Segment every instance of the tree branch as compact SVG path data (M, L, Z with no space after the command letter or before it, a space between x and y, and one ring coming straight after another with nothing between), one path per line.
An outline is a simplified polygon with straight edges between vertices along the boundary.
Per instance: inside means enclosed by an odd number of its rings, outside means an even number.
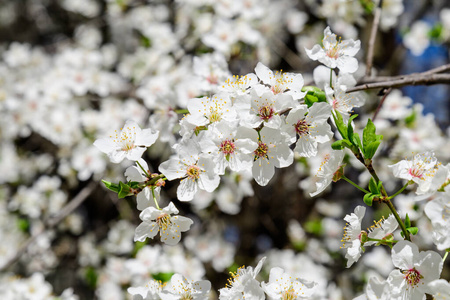
M380 0L378 6L375 10L372 26L369 40L368 45L367 57L366 62L366 76L371 76L371 72L373 61L374 49L376 37L381 16L381 12L382 0Z
M347 93L364 90L370 89L399 87L409 85L423 85L446 84L450 84L450 74L426 74L424 75L420 74L416 75L412 74L410 75L405 75L399 79L395 79L395 76L392 80L380 81L374 80L375 82L368 83L356 86L347 90Z

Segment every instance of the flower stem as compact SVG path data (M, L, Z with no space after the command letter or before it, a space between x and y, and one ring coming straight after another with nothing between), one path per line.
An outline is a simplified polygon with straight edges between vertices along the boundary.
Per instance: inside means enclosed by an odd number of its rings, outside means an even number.
M185 109L177 109L179 110L175 110L174 109L175 113L180 114L188 114L189 112L189 110Z
M388 200L392 199L401 193L402 193L405 188L409 185L409 180L402 188L393 195L387 198L390 199Z
M410 235L406 228L405 224L404 223L400 217L394 206L390 200L385 189L383 185L381 185L381 191L384 196L382 200L389 208L393 214L397 221L403 233L405 240L411 241ZM373 167L371 159L364 159L359 149L357 150L359 151L353 151L353 153L358 160L364 165L376 182L377 183L377 185L380 180L376 172Z
M142 170L147 177L150 178L150 175L148 173L137 160L136 162L138 165Z
M159 206L158 202L154 193L154 187L152 187L151 190L153 199L157 208L157 209L161 210L161 208Z
M370 193L370 192L361 187L360 186L349 179L344 175L343 174L341 178L343 179L361 191L365 193Z
M444 263L450 251L450 249L447 249L445 254L444 255L442 262L443 261Z
M330 86L333 90L332 78L333 74L333 69L330 68Z

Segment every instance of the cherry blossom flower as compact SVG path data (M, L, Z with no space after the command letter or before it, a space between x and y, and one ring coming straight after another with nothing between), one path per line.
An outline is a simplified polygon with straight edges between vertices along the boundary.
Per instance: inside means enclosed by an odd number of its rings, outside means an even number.
M275 172L275 167L280 168L286 167L292 164L293 160L293 153L288 146L283 135L278 130L266 127L263 127L260 132L261 139L258 142L258 147L254 152L254 158L252 170L253 177L257 183L263 186L267 185L270 180L273 176Z
M177 190L177 196L180 201L189 201L193 199L195 194L199 188L208 192L214 191L220 183L220 176L214 172L214 163L212 157L208 154L201 153L200 145L195 140L186 140L177 147L178 156L170 158L169 160L162 163L159 167L159 171L166 176L167 180L173 180L177 178L182 178Z
M369 231L368 236L369 238L378 239L382 240L390 235L396 230L398 226L398 222L396 221L395 217L392 213L387 219L382 218L380 221L375 222L375 224L371 226L368 230ZM370 245L372 244L376 242L367 242L366 245Z
M426 152L415 155L412 161L408 160L403 160L393 165L389 165L388 167L391 168L393 173L395 177L405 179L409 181L412 181L418 184L418 187L416 193L419 194L423 194L428 191L431 184L433 178L436 172L438 164L437 158L435 156L434 152Z
M314 292L314 290L317 284L306 280L292 277L281 268L275 267L270 270L269 281L268 283L262 282L261 285L264 292L268 295L270 300L283 300L288 299L292 300L303 299L310 299Z
M354 73L358 68L358 61L354 57L360 48L360 40L355 41L352 39L342 41L341 39L337 39L335 34L332 33L328 26L324 31L323 47L317 44L316 43L311 50L304 48L309 58L313 60L317 60L332 69L337 68L346 73Z
M352 214L346 215L344 219L348 224L344 227L344 235L342 239L343 244L342 248L346 248L347 250L345 257L347 260L347 269L355 262L360 258L362 250L361 235L362 237L361 223L363 218L365 214L366 208L362 206L357 206Z
M136 122L130 120L126 122L124 127L119 134L115 130L115 136L112 135L108 138L97 139L94 144L98 149L108 155L113 163L120 163L125 158L136 161L140 158L148 146L149 148L156 140L160 132L156 132L151 129L146 129L142 130L137 124Z
M316 192L310 193L310 196L313 197L319 194L324 191L333 180L334 175L339 169L341 167L344 156L344 150L333 150L330 154L325 156L325 160L322 162L316 175L320 179L315 182L317 188Z
M271 92L266 92L259 96L253 88L250 93L250 102L248 101L248 97L240 97L236 99L235 107L238 107L238 112L242 125L253 128L260 126L263 122L265 127L277 129L282 125L282 119L278 112L297 106L292 97L292 96L284 94L279 94L275 95Z
M433 251L427 251L419 252L418 247L414 244L408 241L400 241L392 248L392 259L394 266L398 268L390 273L388 280L391 286L392 299L406 299L419 300L423 298L426 293L432 294L432 289L427 285L432 281L439 279L443 265L442 257L437 253Z
M133 296L133 300L138 300L142 299L149 300L157 300L161 299L160 296L161 291L162 293L163 285L161 281L153 280L152 278L145 286L133 287L128 287L127 292Z
M255 269L251 267L243 268L244 267L239 268L235 273L231 273L232 278L228 280L227 287L223 288L219 290L219 300L261 300L265 299L264 294L259 282L255 279L261 269L266 257L263 257L258 263Z
M207 280L202 280L194 282L190 282L183 276L179 274L174 274L168 284L160 294L161 300L182 300L186 299L195 300L208 300L211 287L211 283Z
M215 172L218 174L224 174L226 166L227 167L236 172L251 168L253 164L254 152L258 146L256 141L258 136L256 131L247 127L238 127L235 124L224 121L222 121L204 135L204 139L201 141L202 147L204 152L210 152L214 158L215 166Z
M301 74L289 73L285 73L281 70L278 72L277 70L275 73L266 66L259 61L255 69L255 73L264 84L268 85L270 90L275 94L284 93L292 96L294 100L298 100L304 97L306 93L301 91L302 87L303 89L304 82L303 78ZM260 85L256 87L258 94L262 94L267 87Z
M143 242L147 238L153 238L160 231L161 241L168 245L175 245L181 240L181 232L187 231L193 223L191 219L181 216L170 216L173 214L178 214L178 210L171 201L169 205L161 210L153 207L148 207L141 212L139 216L143 222L136 228L135 232L134 241L139 241Z
M235 110L232 106L232 102L228 94L224 93L220 93L212 96L211 98L207 97L197 98L192 99L189 101L187 106L190 113L186 118L187 121L197 126L202 126L211 124L216 123L222 120L226 120L232 122L236 121L237 114Z
M294 150L296 152L301 156L308 157L315 156L317 153L317 144L326 142L330 140L333 134L331 130L330 125L326 122L331 115L331 106L326 103L314 103L308 112L307 106L303 105L297 108L292 109L286 119L286 124L282 128L282 132L289 136L292 142L296 142L296 146Z
M232 97L237 97L235 96L240 95L247 94L249 89L250 88L254 86L258 83L256 75L252 73L249 73L249 74L242 76L233 75L232 77L227 79L222 85L219 89L219 90L223 90L229 93Z
M450 230L449 232L450 224L450 189L446 188L444 193L439 193L440 195L426 204L424 211L427 216L431 221L433 229L432 235L433 241L436 245L438 250L444 250L450 248Z
M447 281L443 279L438 279L440 280L435 280L431 282L428 284L429 288L434 292L430 293L432 294L434 298L432 299L437 300L446 300L450 299L450 283Z

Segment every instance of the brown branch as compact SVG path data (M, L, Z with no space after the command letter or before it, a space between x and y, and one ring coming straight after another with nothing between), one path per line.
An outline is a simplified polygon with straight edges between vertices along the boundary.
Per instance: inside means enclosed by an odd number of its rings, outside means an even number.
M429 70L424 72L407 74L406 75L390 76L386 76L368 77L366 76L359 80L359 84L371 83L378 82L388 81L399 80L414 76L422 76L440 73L446 72L446 71L450 70L450 64L446 64Z
M368 83L356 86L347 90L347 93L364 90L370 89L399 87L409 85L423 85L446 84L450 84L450 74L429 74L427 75L413 75L405 76L401 79L395 79L387 81L376 82Z
M376 7L373 20L370 36L368 44L367 58L366 61L366 71L365 75L370 77L371 75L372 64L373 64L374 49L376 37L381 16L381 12L382 0L380 0L379 3L378 7Z
M376 110L373 116L372 121L375 121L376 118L386 98L392 90L392 88L390 88L386 90Z
M39 231L29 238L25 242L16 252L14 256L9 259L4 265L0 267L0 272L4 271L14 264L27 250L30 245L42 234L48 230L54 227L58 224L71 213L80 205L84 202L91 193L98 182L92 181L89 185L83 188L66 206L61 209L57 215L53 217L49 217L45 222L44 220L44 225Z

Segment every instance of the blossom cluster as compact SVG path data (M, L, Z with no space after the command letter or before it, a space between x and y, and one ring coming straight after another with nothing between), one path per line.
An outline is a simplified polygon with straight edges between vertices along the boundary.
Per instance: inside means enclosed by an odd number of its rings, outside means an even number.
M332 142L344 138L335 130L337 114L360 135L379 98L372 93L347 93L361 77L364 67L361 60L365 45L359 40L378 4L382 4L380 26L384 38L396 32L413 55L449 40L448 9L442 9L436 25L415 20L409 31L395 28L399 20L404 23L408 15L401 0L367 1L297 1L285 0L239 1L182 0L170 1L25 0L0 2L0 27L3 38L0 53L0 231L0 299L191 299L219 298L298 299L350 299L369 277L363 298L395 299L405 295L421 299L427 293L438 299L448 297L449 286L441 257L450 246L449 225L449 131L440 130L436 118L395 88L386 97L374 123L383 140L372 164L389 196L403 183L406 187L392 200L402 220L411 220L408 229L420 228L411 240L426 252L403 240L397 220L392 214L370 226L366 224L373 211L360 207L345 215L363 197L348 193L340 182L331 198L327 198L331 183L345 173L363 187L371 181L367 171L352 177L362 166L349 149L332 150ZM268 257L255 268L235 268L255 255ZM99 180L104 179L116 194L100 187ZM225 273L231 270L233 276L223 289ZM372 190L374 206L384 204ZM281 67L291 72L275 71L268 67Z

